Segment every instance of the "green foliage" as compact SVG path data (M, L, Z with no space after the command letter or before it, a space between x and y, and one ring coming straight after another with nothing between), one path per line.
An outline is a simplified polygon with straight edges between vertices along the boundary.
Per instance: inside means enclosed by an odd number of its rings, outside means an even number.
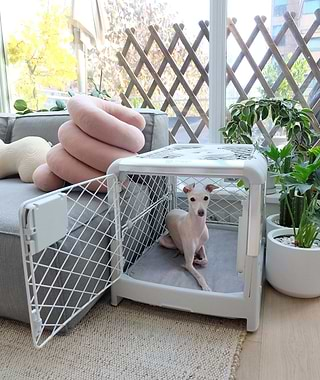
M301 57L296 60L294 64L290 70L291 74L299 87L305 79L306 75L310 70L310 69L306 60L304 57ZM265 67L262 72L269 86L272 87L275 82L281 73L282 72L279 66L275 60L271 60ZM276 91L274 96L281 98L290 98L294 96L293 90L285 78ZM262 97L266 96L264 89L260 86L259 91ZM290 54L285 57L286 63L290 58L292 54Z
M284 128L289 142L293 145L294 149L303 152L307 151L314 140L316 136L311 127L311 116L313 112L311 109L299 107L298 103L289 99L274 99L264 98L262 99L251 99L236 103L230 106L231 118L224 128L220 129L226 143L231 143L252 144L252 128L257 121L262 121L270 117L275 127Z
M280 209L280 225L289 227L293 227L296 247L310 248L320 232L320 220L318 199L320 192L320 147L313 147L308 150L303 158L295 152L292 145L288 144L284 148L280 149L274 146L269 147L264 153L267 158L271 161L274 172L281 186Z
M318 211L319 211L318 199L317 194L313 196L309 204L306 196L303 197L304 203L304 210L299 224L299 228L296 234L295 238L295 242L296 246L303 248L311 248L318 235L320 231Z
M22 99L17 99L14 104L14 108L18 111L17 114L24 115L29 113L38 112L48 112L49 110L47 109L42 109L36 110L36 111L28 107L28 105L26 101ZM50 111L61 111L66 110L66 105L64 101L60 100L56 100L56 106L55 106L51 108L50 107Z
M22 25L20 32L15 32L15 35L9 37L7 48L9 63L20 70L20 76L17 82L16 91L30 105L30 109L42 109L47 97L40 90L47 88L64 91L71 81L76 79L76 60L70 51L70 44L73 38L69 30L67 13L65 7L51 5L49 6L42 5L45 12L34 16L31 22ZM19 112L25 112L20 109Z

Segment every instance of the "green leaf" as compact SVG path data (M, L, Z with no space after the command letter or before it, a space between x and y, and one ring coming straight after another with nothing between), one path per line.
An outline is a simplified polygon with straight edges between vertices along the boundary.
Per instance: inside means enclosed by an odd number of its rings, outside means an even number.
M316 156L320 156L320 146L315 146L309 149L310 154L311 153L315 155Z
M313 114L313 113L312 109L308 108L302 108L301 111L303 113L309 114Z
M56 100L56 105L59 109L60 110L64 110L66 106L65 102L61 100Z
M268 106L267 108L266 106L262 108L261 119L264 120L268 117L269 113Z
M282 148L280 152L280 158L283 159L286 157L291 155L293 148L294 147L290 144L288 144Z
M276 162L280 157L280 152L277 147L273 144L271 145L270 145L269 149L265 151L265 155L272 160Z
M237 187L241 188L244 187L245 184L244 179L243 181L242 179L237 182Z
M22 112L23 115L31 113L33 113L33 110L29 109L27 109Z
M257 103L253 100L252 99L248 100L245 104L247 107L249 107L256 104Z
M22 99L17 99L19 100L16 100L14 104L14 108L18 111L22 111L21 112L25 111L28 107L26 102Z
M247 131L247 125L245 121L241 120L239 123L239 127L242 132L246 133Z
M252 112L248 117L248 124L251 128L253 126L256 120L256 117L255 112Z
M250 113L250 107L244 107L243 111L242 109L242 114L246 116L248 116Z
M241 134L241 138L242 138L245 144L252 144L252 141L247 135Z

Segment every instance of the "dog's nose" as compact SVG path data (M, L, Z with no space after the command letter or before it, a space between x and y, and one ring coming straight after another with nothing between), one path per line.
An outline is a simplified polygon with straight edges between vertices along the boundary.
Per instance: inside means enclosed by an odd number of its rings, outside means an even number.
M198 214L200 217L204 216L205 213L203 209L199 209L201 210L198 210Z

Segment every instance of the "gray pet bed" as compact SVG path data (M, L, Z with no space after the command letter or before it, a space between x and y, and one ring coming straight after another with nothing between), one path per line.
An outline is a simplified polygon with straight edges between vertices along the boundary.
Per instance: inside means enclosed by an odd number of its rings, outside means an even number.
M231 293L236 292L242 292L244 287L243 279L238 275L236 269L238 232L234 230L228 230L214 227L209 229L209 239L206 245L206 250L209 262L206 267L195 266L205 278L210 288L215 292ZM182 266L184 262L184 257L175 250L171 250L161 247L157 242L140 258L128 269L127 274L132 277L139 280L179 287L195 289L200 289L196 281L190 273L185 270Z

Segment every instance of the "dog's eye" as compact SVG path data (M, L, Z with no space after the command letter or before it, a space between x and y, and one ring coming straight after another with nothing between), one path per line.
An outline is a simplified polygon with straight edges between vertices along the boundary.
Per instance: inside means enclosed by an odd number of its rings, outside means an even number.
M193 202L195 201L195 198L193 197L189 199Z
M205 196L204 199L206 201L209 199L208 196Z

